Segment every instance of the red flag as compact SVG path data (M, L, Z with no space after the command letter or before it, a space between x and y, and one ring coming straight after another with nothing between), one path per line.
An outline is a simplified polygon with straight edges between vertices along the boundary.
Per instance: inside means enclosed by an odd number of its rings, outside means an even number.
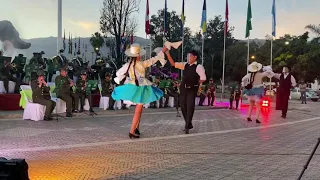
M229 18L228 20L229 13L228 8L228 0L226 0L226 5L225 18L225 34L227 34L228 30L228 22Z
M134 40L134 37L132 32L130 39L130 43L133 44Z
M149 0L147 0L146 9L145 25L145 32L147 35L150 34L150 26L149 11Z

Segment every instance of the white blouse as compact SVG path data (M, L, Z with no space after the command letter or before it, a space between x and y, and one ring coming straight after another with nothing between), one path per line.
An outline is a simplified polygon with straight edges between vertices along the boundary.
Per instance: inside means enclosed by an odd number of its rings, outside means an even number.
M274 73L271 71L266 71L264 72L257 72L254 78L253 83L252 82L253 87L262 87L264 86L262 80L264 77L268 77L270 78L274 76ZM244 87L250 83L250 81L251 73L249 73L243 77L242 80L242 86Z
M114 79L117 84L124 78L125 78L125 74L129 68L128 75L129 73L129 77L126 78L125 84L129 84L128 83L136 85L135 84L135 80L134 71L136 76L136 77L138 80L140 86L149 85L153 85L152 81L151 83L146 77L145 79L145 69L151 66L159 61L163 66L166 62L166 60L164 60L164 55L162 51L158 54L158 55L150 59L143 61L136 61L135 68L135 72L133 66L134 66L134 62L131 63L130 68L129 67L130 61L122 66L116 73L116 76L118 76Z

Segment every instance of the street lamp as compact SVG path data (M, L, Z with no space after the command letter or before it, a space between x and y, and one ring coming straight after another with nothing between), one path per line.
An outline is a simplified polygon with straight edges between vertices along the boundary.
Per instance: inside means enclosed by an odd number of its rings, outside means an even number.
M289 45L289 41L287 41L286 40L285 45Z
M253 55L252 54L251 59L255 59L255 56Z

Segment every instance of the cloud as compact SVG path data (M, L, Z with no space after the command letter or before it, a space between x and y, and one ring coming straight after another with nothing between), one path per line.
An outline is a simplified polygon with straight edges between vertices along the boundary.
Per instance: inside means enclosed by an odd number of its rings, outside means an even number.
M76 21L68 19L67 21L71 24L82 28L87 31L91 31L91 32L98 29L99 27L97 23L90 22L86 21Z

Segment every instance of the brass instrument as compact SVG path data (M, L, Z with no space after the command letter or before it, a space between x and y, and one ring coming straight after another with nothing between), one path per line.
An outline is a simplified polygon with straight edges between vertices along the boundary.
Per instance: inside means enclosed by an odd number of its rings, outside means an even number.
M204 90L204 86L203 88L202 84L200 84L197 92L197 96L200 96Z
M8 63L8 66L11 70L16 71L17 71L17 67L15 63Z

